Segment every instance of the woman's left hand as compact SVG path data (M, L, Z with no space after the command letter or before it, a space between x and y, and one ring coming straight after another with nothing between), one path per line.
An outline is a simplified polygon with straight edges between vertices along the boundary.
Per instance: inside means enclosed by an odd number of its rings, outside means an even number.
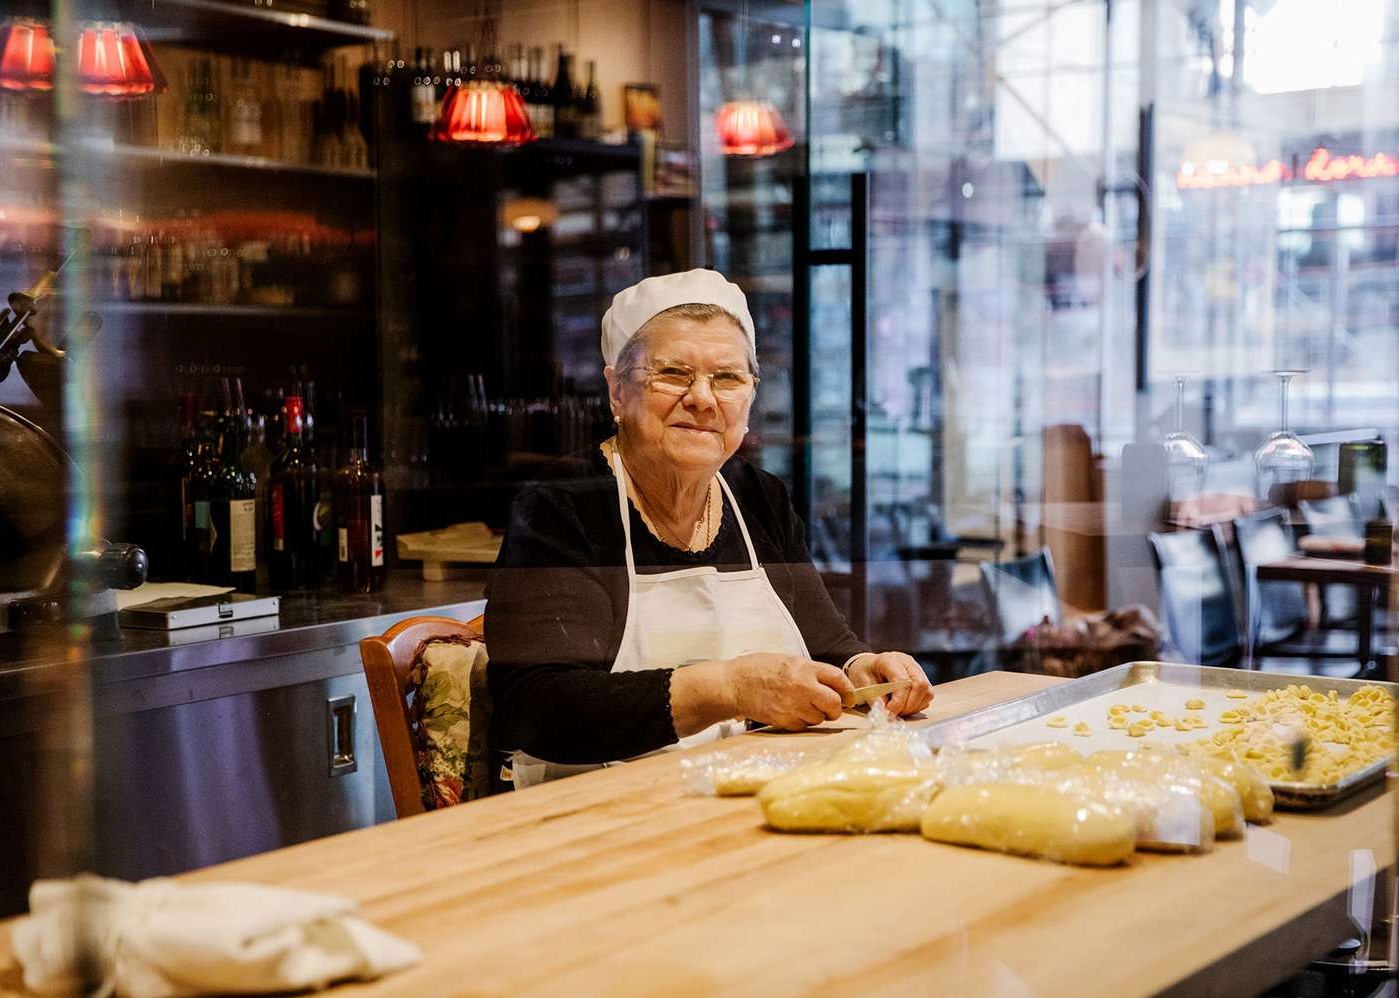
M886 706L891 714L903 716L915 713L930 705L934 696L932 686L922 668L912 657L899 651L861 655L849 668L848 675L855 688L910 679L914 681L911 686L887 695Z

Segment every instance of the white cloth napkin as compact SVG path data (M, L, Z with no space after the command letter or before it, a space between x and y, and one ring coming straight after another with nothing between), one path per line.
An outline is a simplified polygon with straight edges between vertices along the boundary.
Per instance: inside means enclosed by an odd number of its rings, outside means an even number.
M162 877L133 884L84 874L71 880L36 881L30 890L30 915L16 922L12 932L13 948L22 966L26 988L39 995L68 995L89 992L99 984L99 994L154 998L237 992L255 993L322 988L344 979L371 979L421 961L419 948L376 927L355 915L353 902L335 896L243 883L179 883Z

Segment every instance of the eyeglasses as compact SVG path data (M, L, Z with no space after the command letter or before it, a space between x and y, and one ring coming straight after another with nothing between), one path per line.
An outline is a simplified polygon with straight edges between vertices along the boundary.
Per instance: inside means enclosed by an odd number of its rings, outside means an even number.
M729 402L745 400L751 396L760 379L753 375L742 371L723 370L702 374L687 366L681 365L665 365L657 367L646 366L630 368L648 373L648 387L655 392L675 397L682 397L689 392L697 379L708 379L710 391L716 399Z

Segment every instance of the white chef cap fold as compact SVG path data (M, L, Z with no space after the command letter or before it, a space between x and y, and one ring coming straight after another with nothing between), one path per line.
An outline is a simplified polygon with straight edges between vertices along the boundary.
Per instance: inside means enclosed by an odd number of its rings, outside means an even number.
M705 269L694 269L686 272L647 278L615 295L611 306L601 321L601 348L606 365L614 365L627 344L650 319L668 309L685 304L708 304L721 307L738 319L751 346L756 342L754 324L743 291L716 271Z

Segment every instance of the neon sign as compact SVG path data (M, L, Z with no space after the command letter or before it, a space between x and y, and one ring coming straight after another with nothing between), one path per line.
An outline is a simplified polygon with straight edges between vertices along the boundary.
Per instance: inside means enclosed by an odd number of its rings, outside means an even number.
M1324 147L1316 147L1300 172L1276 158L1259 165L1214 163L1200 164L1188 162L1182 164L1176 175L1177 189L1241 188L1274 184L1300 179L1306 182L1329 182L1399 176L1399 156L1381 152L1368 156L1349 154L1336 155Z

